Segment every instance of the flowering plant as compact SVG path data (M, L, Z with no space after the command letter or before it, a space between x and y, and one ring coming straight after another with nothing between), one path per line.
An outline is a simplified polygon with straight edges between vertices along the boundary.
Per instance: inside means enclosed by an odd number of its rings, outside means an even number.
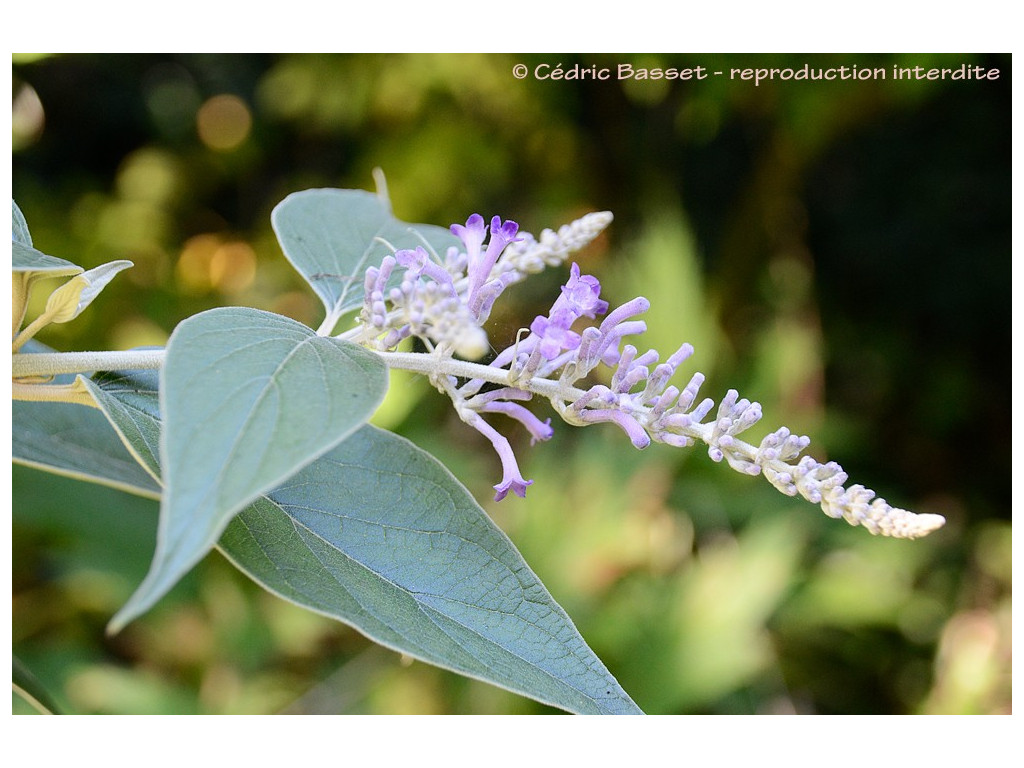
M555 233L546 232L541 244L528 234L516 239L518 224L493 217L485 251L486 224L478 213L452 228L464 247L451 246L443 260L421 247L397 251L366 271L365 300L359 320L362 327L348 337L386 354L411 335L421 339L438 362L430 381L451 398L460 418L489 438L502 462L503 475L494 500L502 500L510 490L522 498L531 482L523 479L508 441L481 418L481 413L502 413L526 425L535 443L552 437L550 419L543 422L517 402L541 393L565 422L578 426L609 421L622 429L636 448L645 448L653 441L684 447L705 442L710 457L748 475L763 475L781 492L819 504L827 515L866 527L872 533L903 538L921 537L943 524L941 516L916 514L893 507L860 484L844 488L848 476L836 462L821 463L801 454L811 441L780 426L754 446L737 438L761 419L761 407L729 389L710 420L715 404L711 398L698 398L704 375L697 371L682 390L668 384L681 364L695 352L686 342L662 364L655 349L639 354L636 347L623 341L646 331L645 322L635 319L651 306L640 296L609 312L597 277L582 274L576 262L547 316L535 317L526 336L497 354L485 372L442 364L456 353L479 358L487 348L483 325L502 290L547 266L556 266L596 237L612 219L610 212L590 214ZM584 390L575 386L602 365L612 369L610 386L598 383ZM579 319L608 314L600 324L577 332L572 329ZM384 291L397 266L405 270L399 286Z
M711 458L747 475L762 475L781 492L819 505L826 514L882 535L915 539L943 525L942 517L898 510L861 485L849 485L841 466L802 455L810 441L781 427L752 443L739 437L761 420L761 406L729 390L717 405L699 394L705 376L695 371L682 388L671 382L695 350L686 342L666 359L631 342L643 334L649 301L640 296L613 309L601 296L601 283L569 259L609 226L611 213L594 213L535 238L507 219L473 216L447 230L395 220L385 194L320 189L292 194L276 207L272 221L284 253L325 305L325 319L316 331L280 315L247 308L211 309L180 322L163 350L61 353L40 349L32 337L47 324L75 319L128 262L114 262L89 271L35 250L22 212L13 205L14 460L161 500L156 550L148 576L108 626L113 633L143 614L214 547L268 591L344 622L387 647L576 713L641 713L508 540L469 493L438 461L399 436L367 424L387 390L389 368L418 372L451 401L460 419L490 440L502 467L494 498L525 497L532 481L524 478L509 440L491 423L504 416L526 428L535 444L553 436L552 420L522 405L537 396L570 426L611 422L639 449L655 441L679 448L704 443ZM505 289L539 271L568 265L568 276L546 315L534 317L509 346L480 363L490 349L485 324ZM52 293L44 311L25 326L29 295L38 279L71 278ZM354 326L336 333L342 318L352 314Z

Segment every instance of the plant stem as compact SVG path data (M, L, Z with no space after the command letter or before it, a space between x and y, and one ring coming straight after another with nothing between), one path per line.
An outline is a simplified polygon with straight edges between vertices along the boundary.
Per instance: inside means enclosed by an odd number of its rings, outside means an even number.
M50 323L55 312L45 312L34 319L31 323L16 336L12 343L12 352L17 353L23 345L33 337L40 330Z
M152 370L161 368L165 355L165 350L141 350L137 351L117 351L17 354L12 357L12 374L14 378L39 377L104 370ZM453 376L466 379L480 379L492 383L510 386L507 370L490 366L432 354L401 352L376 352L389 367L420 373L429 376ZM555 380L534 377L528 385L517 386L545 397L573 401L582 396L584 391Z
M48 376L106 370L132 370L157 369L161 367L164 357L164 350L139 350L131 351L76 352L58 353L26 353L14 355L12 359L12 377L17 378Z
M12 276L13 289L12 300L12 318L13 322L12 335L17 334L20 329L25 317L29 295L29 290L31 282L31 278L29 273L21 272L14 272Z
M510 383L508 370L452 358L444 358L431 354L400 352L377 352L389 367L430 375L446 375L469 380L480 379L488 382L527 390L548 398L559 398L563 400L574 401L583 395L584 391L550 379L534 378L527 384L516 385Z

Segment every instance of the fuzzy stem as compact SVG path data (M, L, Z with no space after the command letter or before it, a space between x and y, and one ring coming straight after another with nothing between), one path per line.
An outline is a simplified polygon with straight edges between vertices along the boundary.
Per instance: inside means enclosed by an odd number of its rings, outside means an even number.
M401 369L434 377L452 376L468 380L479 380L529 391L548 399L568 422L576 423L565 404L579 400L586 392L565 382L537 377L513 383L509 381L509 370L429 353L391 352L377 351L377 355L391 368ZM14 378L22 378L108 370L158 369L162 366L165 354L164 350L142 350L138 351L122 351L19 354L12 357L12 374ZM680 431L705 443L709 440L712 425L696 423ZM732 445L732 451L752 461L758 448L736 438Z
M20 354L12 356L12 374L14 378L48 376L104 370L124 370L157 369L162 366L165 354L164 350L141 350L137 351L121 351ZM429 353L375 352L389 367L423 374L430 377L451 376L468 380L478 380L511 387L508 370ZM574 420L564 404L574 402L583 397L586 391L557 380L535 377L531 379L515 382L514 387L548 398L568 422ZM710 439L712 425L696 423L680 431L705 443ZM731 451L753 461L757 451L757 447L737 438L731 443ZM787 467L785 462L765 462L769 466Z
M105 370L130 370L157 369L161 367L165 355L164 350L140 350L130 351L75 352L61 353L26 353L14 355L12 359L12 375L15 379L37 376L49 376Z
M15 379L36 376L47 376L103 370L124 370L157 369L162 366L165 354L164 350L142 350L138 351L120 351L20 354L12 357L12 374ZM431 376L447 375L468 379L478 379L497 384L509 385L508 370L433 354L401 352L375 352L388 366ZM534 378L529 382L528 389L542 396L572 401L582 396L584 391L550 379ZM518 388L526 388L522 382Z
M45 312L37 317L24 329L15 337L12 343L12 352L17 353L23 345L33 337L43 328L51 322L51 318L57 313L55 311Z
M449 375L466 379L480 379L491 383L513 386L509 379L509 370L451 358L444 359L430 354L399 352L376 352L389 367L412 371L428 375ZM584 390L569 386L557 381L541 378L534 378L529 380L515 383L514 388L527 390L548 398L555 398L572 402L584 394Z

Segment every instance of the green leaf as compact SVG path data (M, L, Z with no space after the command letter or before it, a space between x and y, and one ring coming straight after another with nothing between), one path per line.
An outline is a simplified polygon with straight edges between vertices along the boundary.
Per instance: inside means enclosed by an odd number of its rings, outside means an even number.
M575 712L640 713L589 648L511 544L455 478L433 457L393 434L366 425L347 440L256 501L229 524L217 547L238 567L264 587L290 601L350 624L376 642L436 665L504 687L540 701ZM138 456L147 453L159 424L153 372L99 374L89 388ZM78 455L88 455L109 430L76 431ZM95 409L40 403L45 408L64 407L97 417ZM94 475L84 478L117 485Z
M12 459L17 463L67 476L98 483L152 498L159 498L160 486L133 458L101 412L95 409L72 404L15 401L12 405Z
M275 487L365 423L382 400L387 387L387 368L376 354L348 342L317 336L309 328L285 317L253 309L223 308L200 313L182 322L169 339L160 385L160 408L164 421L160 450L164 487L156 551L150 573L108 627L112 633L148 609L212 548L232 517L266 490Z
M336 319L349 310L359 307L363 302L365 269L380 263L383 257L394 250L428 245L443 257L449 246L462 244L448 229L429 225L411 225L400 221L392 215L386 201L374 194L360 190L312 189L289 195L273 209L271 220L285 256L309 283L324 304L329 317Z
M465 488L435 459L402 438L368 425L247 509L229 525L220 542L221 550L242 570L267 589L293 602L346 622L379 643L428 662L491 683L572 712L595 714L642 714L590 648L505 535L491 521Z

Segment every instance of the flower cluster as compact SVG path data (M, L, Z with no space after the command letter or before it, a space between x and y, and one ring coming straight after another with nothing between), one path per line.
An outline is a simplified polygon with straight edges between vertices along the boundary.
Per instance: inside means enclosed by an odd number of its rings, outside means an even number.
M450 229L462 243L440 258L422 248L398 251L367 271L358 340L386 355L410 335L425 342L432 364L428 369L431 382L450 397L461 419L488 438L502 462L503 477L495 487L497 501L511 492L522 497L532 482L523 478L509 441L484 418L484 414L502 414L525 425L535 443L553 435L550 418L543 422L521 404L537 395L547 398L555 411L566 423L582 426L600 422L615 423L638 449L655 442L681 447L704 443L711 459L748 475L762 475L781 492L818 504L826 514L882 535L911 538L925 535L945 523L941 516L916 514L893 507L861 485L845 486L847 475L836 462L821 463L803 453L811 441L782 427L752 445L739 436L762 419L761 406L729 390L718 405L698 395L705 377L696 371L682 389L670 383L680 366L695 352L685 343L662 363L656 350L641 352L626 340L647 330L639 316L649 309L649 302L640 296L613 309L602 299L600 282L572 263L569 277L546 315L539 316L487 365L462 362L481 358L489 348L483 325L504 288L541 269L562 264L573 253L592 241L612 221L610 213L595 213L553 232L546 229L539 239L519 231L517 223L493 217L488 228L479 214ZM600 365L610 369L606 384L585 382Z

